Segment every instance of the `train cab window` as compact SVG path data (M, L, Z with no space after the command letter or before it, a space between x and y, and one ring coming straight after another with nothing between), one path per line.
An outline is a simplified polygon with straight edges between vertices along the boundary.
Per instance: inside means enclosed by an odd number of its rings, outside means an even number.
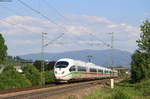
M103 70L99 69L98 68L98 72L103 73Z
M60 61L56 63L56 68L65 68L70 64L68 62L64 61Z
M86 71L86 67L78 66L77 69L78 67L78 71Z
M96 72L98 71L94 68L90 68L90 72Z
M76 71L76 66L72 66L69 70L71 72Z

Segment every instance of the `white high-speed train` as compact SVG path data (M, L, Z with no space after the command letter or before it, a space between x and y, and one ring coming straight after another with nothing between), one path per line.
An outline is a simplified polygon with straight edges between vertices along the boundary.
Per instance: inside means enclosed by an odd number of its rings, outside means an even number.
M105 78L116 77L118 76L118 72L116 70L112 70L101 66L98 66L92 63L89 63L75 60L67 58L64 58L59 60L55 63L54 70L54 74L57 82L65 82L77 80L87 80L96 79Z

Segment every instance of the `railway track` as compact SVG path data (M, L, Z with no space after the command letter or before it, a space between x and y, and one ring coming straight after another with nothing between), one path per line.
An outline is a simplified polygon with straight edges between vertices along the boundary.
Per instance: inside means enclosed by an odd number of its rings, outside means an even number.
M3 96L1 93L0 98L1 99L52 99L47 97L50 97L55 96L61 94L65 93L63 92L68 92L72 90L76 90L80 89L87 88L94 86L98 84L109 84L107 83L111 80L107 79L101 79L103 80L99 80L84 82L76 83L64 84L56 85L56 84L54 85L44 86L44 89L43 87L39 88L35 88L28 90L30 89L24 90L23 90L20 92L18 92L19 90L12 92L3 94Z
M3 90L0 91L0 95L5 94L13 93L17 92L26 91L38 89L43 88L52 87L57 85L55 84L47 84L49 85L40 86L36 86L24 88L17 88L13 89Z

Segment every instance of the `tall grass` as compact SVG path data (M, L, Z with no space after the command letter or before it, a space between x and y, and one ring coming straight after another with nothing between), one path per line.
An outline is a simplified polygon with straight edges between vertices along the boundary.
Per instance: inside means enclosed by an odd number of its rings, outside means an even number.
M97 90L89 95L84 97L83 99L150 99L150 80L148 80L135 84L133 84L128 81L123 81L117 84L115 84L115 88L114 89L110 89L110 87L108 87Z

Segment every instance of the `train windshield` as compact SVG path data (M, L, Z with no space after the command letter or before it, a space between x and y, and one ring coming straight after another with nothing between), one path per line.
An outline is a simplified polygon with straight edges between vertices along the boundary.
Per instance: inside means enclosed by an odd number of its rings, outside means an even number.
M65 68L70 64L68 62L64 61L60 61L56 63L56 68Z

